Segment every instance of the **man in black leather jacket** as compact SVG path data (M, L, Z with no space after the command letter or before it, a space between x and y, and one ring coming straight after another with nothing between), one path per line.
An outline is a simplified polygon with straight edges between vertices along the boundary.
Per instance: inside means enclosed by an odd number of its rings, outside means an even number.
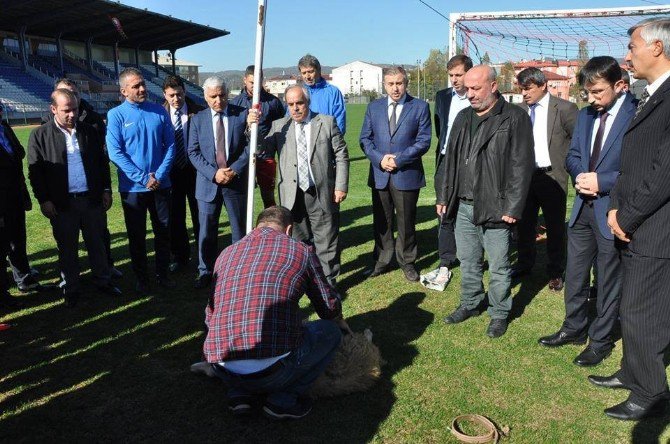
M479 313L477 308L485 296L483 281L483 255L485 250L489 259L490 281L488 291L490 324L486 334L493 338L501 336L506 332L508 315L512 304L510 293L511 282L509 254L510 227L520 219L535 165L532 127L529 115L519 108L506 102L498 93L495 69L481 64L466 72L465 83L471 106L458 114L449 138L447 150L448 161L442 163L436 175L436 208L439 215L456 219L455 231L458 255L461 265L461 305L444 320L449 324L459 323Z

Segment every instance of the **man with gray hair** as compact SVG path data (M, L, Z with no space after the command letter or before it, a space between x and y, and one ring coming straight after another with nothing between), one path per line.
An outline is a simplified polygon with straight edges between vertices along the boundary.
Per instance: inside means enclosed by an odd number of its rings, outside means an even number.
M461 273L461 302L458 308L443 321L448 324L459 323L479 314L478 307L485 297L482 279L484 252L488 254L490 277L488 293L490 323L486 333L491 338L501 337L507 331L507 319L512 306L509 249L511 227L521 218L528 189L535 165L532 128L529 116L520 108L507 103L499 94L495 70L489 66L477 65L465 74L464 84L472 108L461 111L454 122L447 149L448 161L442 163L436 175L436 212L456 219L455 234Z
M611 231L626 247L622 254L622 286L619 311L623 344L623 356L620 370L610 377L588 376L594 385L610 388L626 388L631 392L626 401L604 410L609 417L622 420L637 420L662 413L667 406L670 395L667 382L665 354L670 344L670 291L668 285L670 278L670 194L670 108L670 18L643 20L628 30L630 38L626 60L634 77L648 82L637 106L636 112L623 137L619 177L611 191L607 223Z
M310 54L307 54L298 61L298 68L304 85L307 89L311 97L309 109L313 112L333 116L343 136L346 132L346 110L343 96L338 88L328 83L321 75L321 66L319 60Z
M246 209L246 175L249 159L249 151L247 138L245 134L247 113L246 108L228 103L228 89L222 78L214 76L206 79L203 85L205 99L209 107L193 116L189 132L188 154L191 162L197 171L195 196L198 202L200 229L198 240L199 262L195 288L207 288L211 282L214 263L219 252L217 245L219 219L222 207L225 206L231 230L232 243L236 242L244 236Z
M333 117L310 111L310 96L308 90L300 85L292 85L285 90L285 99L290 116L274 121L267 136L261 141L265 154L270 157L278 156L279 173L278 192L280 205L290 210L294 221L293 237L307 243L313 243L328 282L334 287L340 270L339 225L339 204L346 198L348 189L349 160L347 145ZM249 113L249 123L257 121L259 115L254 111Z
M170 256L169 233L168 229L170 210L170 172L174 157L174 131L168 114L160 105L147 101L147 89L141 72L134 68L126 68L120 73L119 80L120 93L126 98L123 103L109 111L106 143L110 159L118 168L118 183L128 236L132 268L137 278L136 290L142 294L150 293L150 287L146 247L146 215L149 211L154 234L156 283L163 288L172 288L177 284L167 276Z

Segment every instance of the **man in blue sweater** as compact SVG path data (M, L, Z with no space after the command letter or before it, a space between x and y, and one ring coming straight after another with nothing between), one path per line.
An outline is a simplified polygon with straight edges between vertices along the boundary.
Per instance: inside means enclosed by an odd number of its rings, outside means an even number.
M343 136L345 135L346 129L346 112L344 100L342 94L338 88L326 82L321 75L321 66L319 60L313 56L308 54L299 59L298 66L304 85L308 90L310 95L310 110L317 113L333 116Z
M169 116L162 106L146 101L147 91L143 77L140 71L134 68L125 68L119 76L120 93L127 99L121 104L109 111L106 141L110 159L118 168L118 181L127 230L132 267L137 277L137 291L142 294L150 293L150 288L146 247L146 213L149 212L153 229L156 267L156 280L158 285L165 288L172 288L176 283L167 276L170 257L169 233L168 229L170 201L170 171L174 156L174 131Z

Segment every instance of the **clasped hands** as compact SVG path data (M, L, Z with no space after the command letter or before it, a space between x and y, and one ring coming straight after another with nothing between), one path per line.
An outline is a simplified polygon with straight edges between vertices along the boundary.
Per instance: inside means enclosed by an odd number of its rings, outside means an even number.
M380 165L381 169L387 172L392 172L396 170L397 166L395 160L396 156L391 154L388 154L384 155L380 163Z
M232 181L236 175L235 171L229 167L224 168L219 168L216 172L214 179L217 184L222 185L226 185Z
M599 191L598 181L597 177L597 173L593 172L588 172L586 173L581 173L576 177L575 188L577 192L583 195L592 197L596 197Z
M150 174L149 172L149 179L145 186L148 189L152 191L156 191L159 189L160 185L160 181L155 177L155 173L151 172Z

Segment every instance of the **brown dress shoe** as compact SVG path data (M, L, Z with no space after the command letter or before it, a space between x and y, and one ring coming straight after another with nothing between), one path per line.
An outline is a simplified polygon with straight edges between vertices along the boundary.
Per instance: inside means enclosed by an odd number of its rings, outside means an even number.
M562 277L558 277L550 279L548 285L550 290L555 291L559 291L563 290L564 286L564 282Z

